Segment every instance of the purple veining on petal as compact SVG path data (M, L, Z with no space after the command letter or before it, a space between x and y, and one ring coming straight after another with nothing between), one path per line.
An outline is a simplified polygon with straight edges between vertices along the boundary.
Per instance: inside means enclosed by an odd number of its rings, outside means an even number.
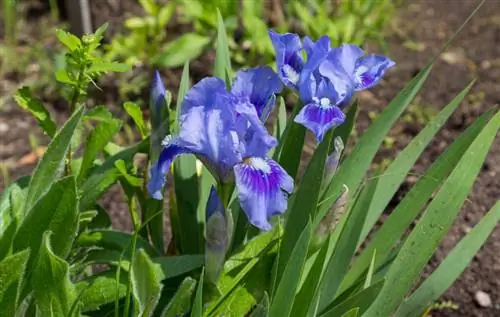
M313 103L307 104L299 113L295 118L294 121L303 125L314 133L318 141L322 141L327 131L331 128L339 125L345 121L345 115L338 106L330 105L328 99L324 98Z

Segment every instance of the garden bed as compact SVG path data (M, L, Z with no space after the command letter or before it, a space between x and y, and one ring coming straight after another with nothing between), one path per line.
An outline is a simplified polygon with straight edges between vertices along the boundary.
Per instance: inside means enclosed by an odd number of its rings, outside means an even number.
M500 44L500 2L489 1L479 12L436 66L420 95L406 114L406 119L393 130L383 149L378 156L378 162L383 164L385 159L394 157L422 127L428 116L444 106L474 78L478 80L467 99L435 139L418 162L413 172L393 199L394 206L402 198L406 190L442 151L479 115L500 102ZM394 22L388 33L389 55L398 65L385 77L385 81L374 90L360 94L361 111L358 118L358 134L367 127L376 113L380 112L395 95L438 51L445 41L463 21L475 5L471 1L452 6L448 1L417 1L400 9ZM442 299L451 301L458 306L458 310L445 309L433 311L431 316L500 316L500 229L498 227L461 277L446 293ZM439 250L431 260L426 271L430 273L461 237L472 228L500 197L500 166L496 164L500 159L500 141L496 140L479 177L452 230L442 242ZM20 110L10 101L0 111L0 159L8 169L11 180L30 172L37 160L36 146L30 145L30 133L37 135L40 151L47 141L35 127L35 122L28 114ZM111 29L116 31L121 21L112 9L119 3L129 10L136 10L135 6L123 1L109 1L108 7L101 2L95 2L92 11L97 25L106 20L111 22ZM126 206L121 200L121 194L116 191L103 199L105 207L113 216L114 225L121 229L130 227ZM209 73L213 56L210 52L201 57L202 61L194 62L192 66L194 81ZM96 103L105 102L119 111L119 101L111 82L108 91L105 86ZM50 96L44 96L44 100L52 103L51 111L56 114L57 121L61 123L67 115L65 106ZM0 91L21 82L14 71L0 78ZM165 71L167 88L176 91L178 86L179 70ZM478 291L486 292L492 299L492 307L480 307L474 297ZM43 18L47 12L39 9L33 19ZM33 68L32 76L37 76L36 62L28 65ZM4 188L3 180L0 180L0 190ZM35 37L35 30L26 30Z

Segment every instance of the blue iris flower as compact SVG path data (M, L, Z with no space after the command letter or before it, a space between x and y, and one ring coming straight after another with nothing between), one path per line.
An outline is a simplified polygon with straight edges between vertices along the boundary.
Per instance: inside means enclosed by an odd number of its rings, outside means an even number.
M180 111L180 127L177 135L165 137L159 159L151 167L148 189L152 197L162 200L162 191L165 184L165 176L173 160L177 155L188 153L196 155L212 173L218 182L227 183L235 181L241 206L252 224L264 230L270 229L269 218L274 215L283 213L287 207L287 194L293 191L293 180L279 164L266 156L269 150L277 145L277 140L268 133L260 118L274 106L275 96L281 89L279 80L269 67L248 69L237 73L232 92L227 92L224 81L213 77L205 78L192 87L185 96Z
M318 141L322 141L326 132L332 128L341 124L345 121L345 116L342 110L350 101L355 92L373 87L380 81L387 69L396 64L385 56L372 54L365 56L363 50L354 45L343 45L337 48L331 48L329 39L326 35L319 38L317 42L313 42L309 37L305 37L302 43L297 34L279 34L269 31L270 36L276 51L276 63L284 84L298 91L304 106L293 121L303 125L314 133ZM301 57L304 50L308 58L305 64Z

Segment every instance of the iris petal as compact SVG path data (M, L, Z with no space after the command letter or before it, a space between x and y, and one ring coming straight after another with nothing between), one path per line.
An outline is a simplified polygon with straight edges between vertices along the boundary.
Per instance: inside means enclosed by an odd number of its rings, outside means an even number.
M330 105L328 99L322 98L316 102L310 103L303 107L294 120L295 122L303 125L314 133L318 141L322 141L327 131L334 126L339 125L345 121L345 115L340 108L334 105Z
M370 88L374 86L380 81L384 74L387 69L395 65L395 63L390 59L384 56L371 54L367 56L362 57L357 60L354 72L355 90L357 91L366 89Z
M244 162L236 165L234 168L236 184L240 203L250 222L255 226L263 230L269 230L271 227L269 220L271 216L283 213L287 207L287 193L291 193L293 189L293 180L277 162L267 158L251 157Z
M273 32L275 31L270 30L269 35L276 53L276 62L280 77L284 84L295 89L299 79L299 75L302 69L304 62L301 55L302 45L300 38L297 34L290 33L280 34Z
M158 161L153 164L150 169L149 174L149 181L147 186L149 194L154 198L158 200L161 200L163 196L162 193L163 188L166 182L166 175L175 157L181 154L186 153L190 153L190 150L176 143L177 140L173 140L166 144L162 150L159 157Z
M282 84L280 79L277 75L271 68L266 66L267 67L260 67L239 71L236 75L231 92L236 96L248 100L255 108L259 117L261 117L265 107L274 107L275 94L280 92L282 89Z

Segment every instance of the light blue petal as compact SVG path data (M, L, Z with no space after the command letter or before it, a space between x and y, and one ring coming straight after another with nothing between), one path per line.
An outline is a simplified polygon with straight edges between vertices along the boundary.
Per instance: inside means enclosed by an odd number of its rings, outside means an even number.
M269 222L270 217L280 214L286 211L288 197L286 193L291 193L293 189L293 180L277 162L267 158L253 157L248 159L243 163L237 164L234 168L236 184L238 192L238 197L242 208L248 218L250 223L263 230L268 230L272 228Z
M150 168L149 173L149 181L147 186L149 194L155 199L160 200L163 198L163 189L166 183L166 174L168 173L170 166L175 158L177 156L184 153L192 153L189 149L183 147L177 144L177 140L171 140L162 150L159 157L158 161L153 164Z
M302 49L302 45L299 35L291 33L279 34L269 29L269 35L272 43L275 50L276 60L279 75L284 84L289 87L295 89L299 79L299 75L302 69L304 62L301 53Z
M353 75L354 75L355 87L356 91L367 89L372 87L376 85L380 81L384 74L387 69L394 66L396 64L392 60L384 56L371 54L367 56L359 58L356 63Z

